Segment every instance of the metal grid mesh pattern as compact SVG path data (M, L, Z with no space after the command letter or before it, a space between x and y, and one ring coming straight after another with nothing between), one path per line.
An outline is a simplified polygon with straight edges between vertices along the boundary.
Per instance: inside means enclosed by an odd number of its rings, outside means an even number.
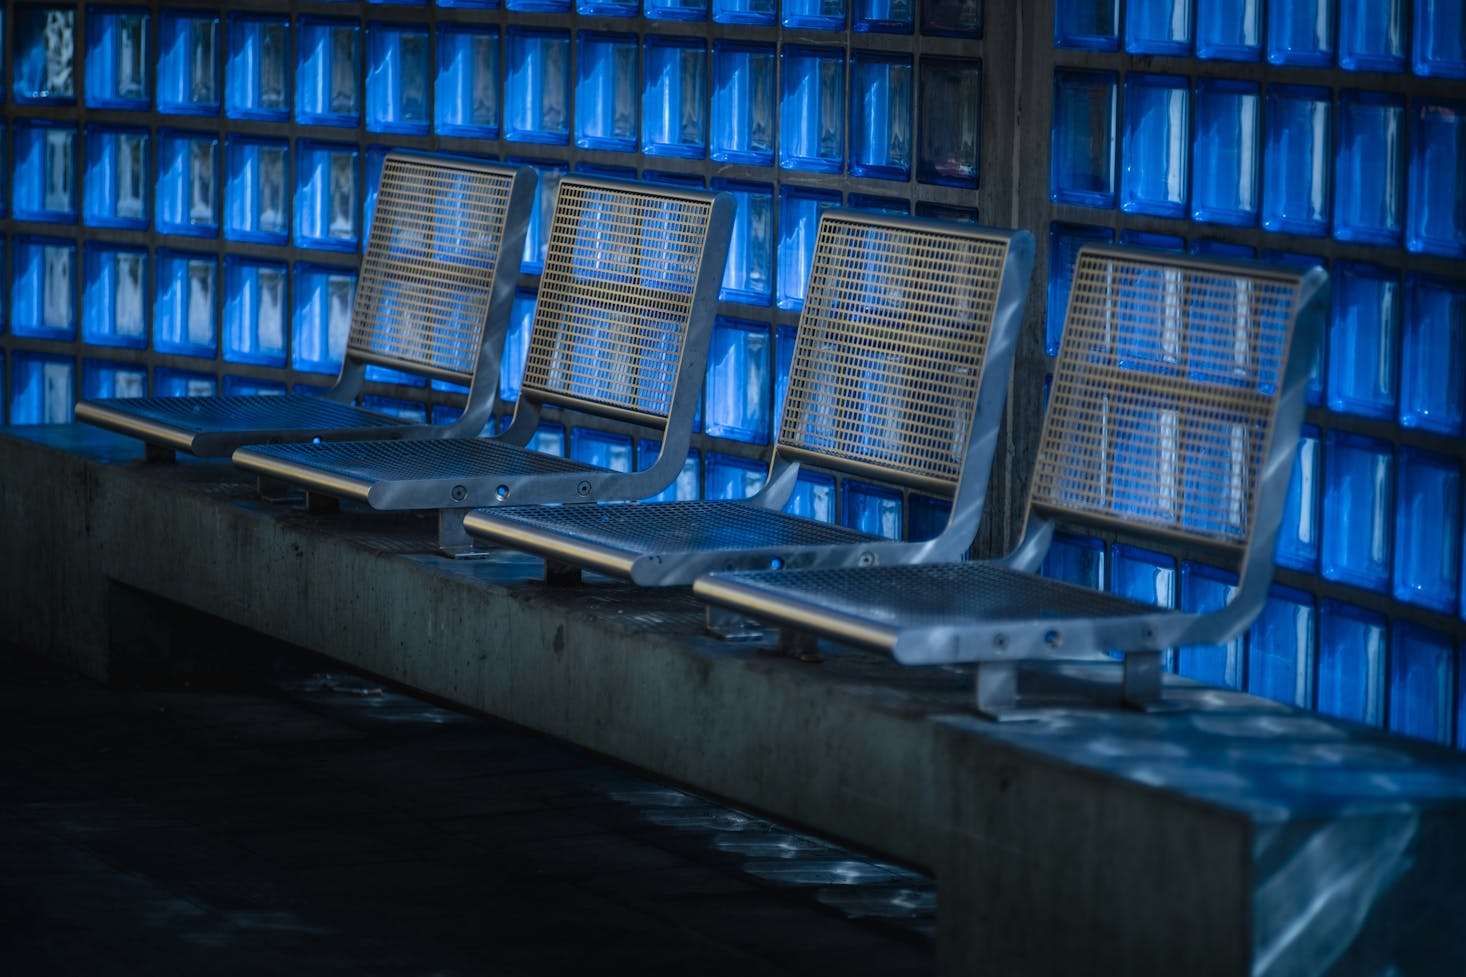
M268 458L348 477L359 477L375 483L441 478L454 479L549 474L599 470L594 466L484 438L446 439L304 443L250 446L251 461Z
M1008 243L1004 238L909 227L829 214L821 221L789 382L788 397L779 433L779 443L954 484L960 476Z
M1030 496L1036 505L1137 523L1211 543L1241 547L1249 536L1288 345L1300 275L1263 269L1232 268L1087 248L1078 260Z
M617 188L565 179L559 187L524 373L523 387L664 418L670 412L712 211L712 198L637 187Z
M470 383L477 365L490 302L492 278L499 255L513 180L512 172L390 155L384 162L370 235L360 272L348 349L433 370Z
M778 511L719 500L697 500L643 505L625 505L501 508L493 510L494 520L528 526L538 531L546 530L615 549L663 554L682 551L737 550L769 546L803 546L846 545L863 540L882 543L886 540L831 523L792 518Z

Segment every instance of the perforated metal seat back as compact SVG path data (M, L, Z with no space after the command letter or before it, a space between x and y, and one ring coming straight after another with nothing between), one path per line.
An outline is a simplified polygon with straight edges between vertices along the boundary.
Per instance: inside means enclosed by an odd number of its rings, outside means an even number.
M1052 517L1074 514L1124 529L1140 527L1243 556L1252 532L1305 273L1089 247L1078 258L1030 494L1033 511Z
M491 302L495 265L500 253L515 175L514 169L449 160L392 154L384 160L366 252L361 265L347 349L363 360L466 384L470 382L478 364Z
M816 453L830 467L871 466L893 481L914 481L929 489L952 491L962 472L1010 237L980 229L838 211L822 215L778 435L778 445L785 453Z
M709 292L706 276L721 275L721 268L703 267L717 197L706 193L567 177L559 185L522 382L522 395L604 414L619 414L644 423L664 424L673 408L675 390L696 300Z

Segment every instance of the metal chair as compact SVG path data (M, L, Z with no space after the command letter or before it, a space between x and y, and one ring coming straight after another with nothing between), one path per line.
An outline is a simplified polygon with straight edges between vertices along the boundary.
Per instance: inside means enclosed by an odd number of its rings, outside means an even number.
M1123 698L1147 709L1161 706L1161 651L1171 646L1228 641L1247 627L1266 601L1276 539L1304 408L1307 378L1327 300L1327 273L1092 246L1080 252L1030 491L1025 537L1011 555L999 561L788 573L711 574L695 581L694 592L708 602L793 629L887 652L905 664L976 663L978 710L1001 719L1017 714L1017 663L1023 659L1124 657ZM1181 613L1036 575L1056 524L1237 569L1240 579L1230 603L1214 611Z
M455 556L473 553L473 544L462 528L463 515L475 506L511 503L557 503L639 498L660 492L679 475L688 451L730 231L733 204L730 195L568 175L560 181L520 392L510 426L498 437L247 446L233 453L235 464L265 477L305 487L309 507L317 496L358 501L379 510L439 510L439 548ZM652 464L636 472L615 471L528 449L545 406L567 408L587 416L636 425L662 443Z
M384 159L368 241L360 269L342 367L333 387L320 394L114 398L83 401L76 406L77 419L145 440L148 460L169 461L178 450L202 457L224 457L245 444L372 438L442 438L479 433L491 415L498 383L499 367L535 185L533 169L393 152ZM369 364L470 387L462 415L451 425L418 424L355 406Z
M684 585L710 569L863 565L958 558L970 545L981 514L1032 263L1033 243L1030 233L832 209L821 217L770 473L759 493L748 499L553 507L512 506L477 510L464 519L469 534L546 557L548 575L572 579L582 567L649 585ZM951 516L939 536L919 542L896 541L782 511L802 465L936 495L951 502Z

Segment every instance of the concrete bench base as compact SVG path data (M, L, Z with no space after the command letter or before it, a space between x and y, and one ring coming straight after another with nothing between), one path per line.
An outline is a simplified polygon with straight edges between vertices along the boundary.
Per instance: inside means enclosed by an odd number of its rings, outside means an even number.
M606 582L552 588L531 580L540 562L514 554L460 562L433 555L436 518L352 510L322 516L255 499L253 481L220 462L145 465L139 443L74 426L0 431L0 624L15 641L106 680L161 652L144 627L149 601L162 600L337 659L416 690L538 730L933 872L939 884L938 961L943 974L1357 975L1465 973L1466 765L1460 755L1246 696L1177 681L1166 693L1189 707L1178 714L1144 715L1119 710L1119 665L1030 668L1019 677L1025 704L1045 707L1037 721L996 726L972 715L970 676L952 669L904 669L880 658L822 644L817 663L704 636L702 608L686 590L648 591Z

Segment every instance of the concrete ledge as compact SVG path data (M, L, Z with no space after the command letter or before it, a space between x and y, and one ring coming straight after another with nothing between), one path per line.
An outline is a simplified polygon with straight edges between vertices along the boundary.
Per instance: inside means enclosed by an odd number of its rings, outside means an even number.
M225 463L142 464L140 444L77 426L0 431L0 623L15 640L106 680L149 651L138 613L154 597L321 653L446 700L522 724L932 871L939 883L939 958L943 973L1309 975L1466 972L1466 844L1466 764L1459 755L1245 696L1179 682L1167 695L1189 704L1183 713L1148 717L1118 710L1118 666L1031 669L1021 676L1026 699L1053 707L1036 723L995 726L971 716L967 676L947 669L903 669L884 659L826 646L822 663L801 662L704 637L701 608L686 590L647 591L603 581L561 590L533 582L539 563L515 554L464 563L433 556L435 519L352 511L321 517L254 500L252 483Z

